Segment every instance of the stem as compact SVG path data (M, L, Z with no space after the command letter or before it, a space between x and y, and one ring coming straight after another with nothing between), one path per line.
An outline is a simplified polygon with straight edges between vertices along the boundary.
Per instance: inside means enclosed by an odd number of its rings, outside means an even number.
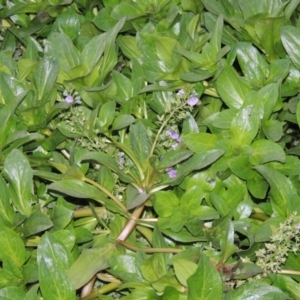
M124 144L120 142L117 142L112 136L108 135L107 136L114 144L128 155L133 162L137 168L139 172L140 178L142 180L144 180L144 176L143 169L134 152L128 147Z
M264 221L268 220L269 218L270 217L263 213L252 213L250 217L257 220Z
M153 156L154 151L159 138L164 128L167 124L176 111L182 107L183 106L181 106L177 107L174 111L172 111L169 115L164 121L159 129L157 133L154 141L150 152L149 157Z
M121 241L125 241L134 229L135 228L137 219L141 216L142 213L144 208L144 204L142 204L135 209L131 216L131 219L129 220L128 221L123 229L119 235L116 239L117 242Z
M82 288L80 297L82 298L80 299L83 299L89 296L93 288L96 278L96 276L95 276Z
M94 300L96 297L97 299L99 295L107 293L112 291L119 287L121 284L122 283L117 283L113 282L115 283L110 283L91 293L87 296L83 298L80 299L83 300Z
M93 212L92 212L91 208L83 208L75 210L73 214L73 218L77 218L93 216ZM102 218L106 218L108 217L108 213L106 209L103 207L95 207L94 209L98 215Z
M89 183L97 188L103 192L115 202L127 215L128 213L127 209L119 200L119 199L102 186L94 181L86 177L84 177L84 181Z
M300 276L300 271L290 270L281 270L276 273L280 274L291 275L296 275Z
M124 241L118 241L119 244L130 250L135 251L135 252L139 250L144 252L145 253L179 253L183 251L185 249L171 248L140 248L128 243Z

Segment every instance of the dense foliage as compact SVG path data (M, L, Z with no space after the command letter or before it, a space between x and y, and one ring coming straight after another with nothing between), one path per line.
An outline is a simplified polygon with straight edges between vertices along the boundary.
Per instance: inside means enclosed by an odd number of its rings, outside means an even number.
M300 299L300 180L300 134L300 0L102 0L2 0L0 8L1 25L0 46L0 261L0 298L33 300L112 299L134 300L139 299L209 300Z

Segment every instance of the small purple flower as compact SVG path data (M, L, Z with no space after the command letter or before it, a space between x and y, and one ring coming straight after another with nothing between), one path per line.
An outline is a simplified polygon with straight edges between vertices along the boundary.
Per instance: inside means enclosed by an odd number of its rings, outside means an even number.
M181 89L175 94L178 96L180 96L185 95L185 91L182 89Z
M199 103L199 99L195 96L192 96L187 100L187 104L192 107L198 104Z
M72 96L70 95L69 95L65 97L65 101L68 103L73 103L74 100Z
M166 134L172 138L172 139L176 140L180 139L181 142L181 139L179 135L176 131L171 130L167 130L166 133Z
M164 171L166 171L170 179L175 178L177 175L177 171L176 170L171 168L168 168Z

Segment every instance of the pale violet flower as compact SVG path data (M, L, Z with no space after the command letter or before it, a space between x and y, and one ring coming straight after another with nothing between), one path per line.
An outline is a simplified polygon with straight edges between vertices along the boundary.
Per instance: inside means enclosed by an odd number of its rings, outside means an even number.
M185 91L182 89L181 89L175 94L178 96L180 96L185 95Z
M199 99L195 96L192 96L187 100L187 104L192 107L198 104L199 103Z
M74 100L72 96L70 95L69 95L65 97L65 101L68 103L73 103Z
M177 175L177 171L176 170L171 168L168 168L164 171L166 171L170 179L175 178Z
M173 130L168 130L167 129L166 134L172 138L172 139L176 140L180 143L181 142L181 138L177 132Z

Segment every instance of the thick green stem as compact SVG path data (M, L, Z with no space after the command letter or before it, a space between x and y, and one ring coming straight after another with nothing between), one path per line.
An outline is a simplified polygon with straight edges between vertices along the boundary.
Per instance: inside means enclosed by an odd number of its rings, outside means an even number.
M118 283L115 282L111 283L110 283L89 294L88 296L81 298L81 300L93 300L99 296L99 295L108 293L114 290L119 287L122 283ZM100 298L101 300L101 297Z
M75 210L73 214L73 218L79 218L93 216L93 212L91 208L83 208ZM108 217L108 213L106 209L103 207L95 207L94 209L98 216L100 216L102 218L106 218Z
M185 249L171 248L140 248L128 243L124 241L118 241L119 244L130 250L135 251L135 252L139 250L144 252L145 253L179 253L183 251Z
M119 200L119 199L102 186L94 181L90 179L85 177L84 180L85 181L89 183L97 188L103 192L117 204L127 215L128 213L127 209Z

